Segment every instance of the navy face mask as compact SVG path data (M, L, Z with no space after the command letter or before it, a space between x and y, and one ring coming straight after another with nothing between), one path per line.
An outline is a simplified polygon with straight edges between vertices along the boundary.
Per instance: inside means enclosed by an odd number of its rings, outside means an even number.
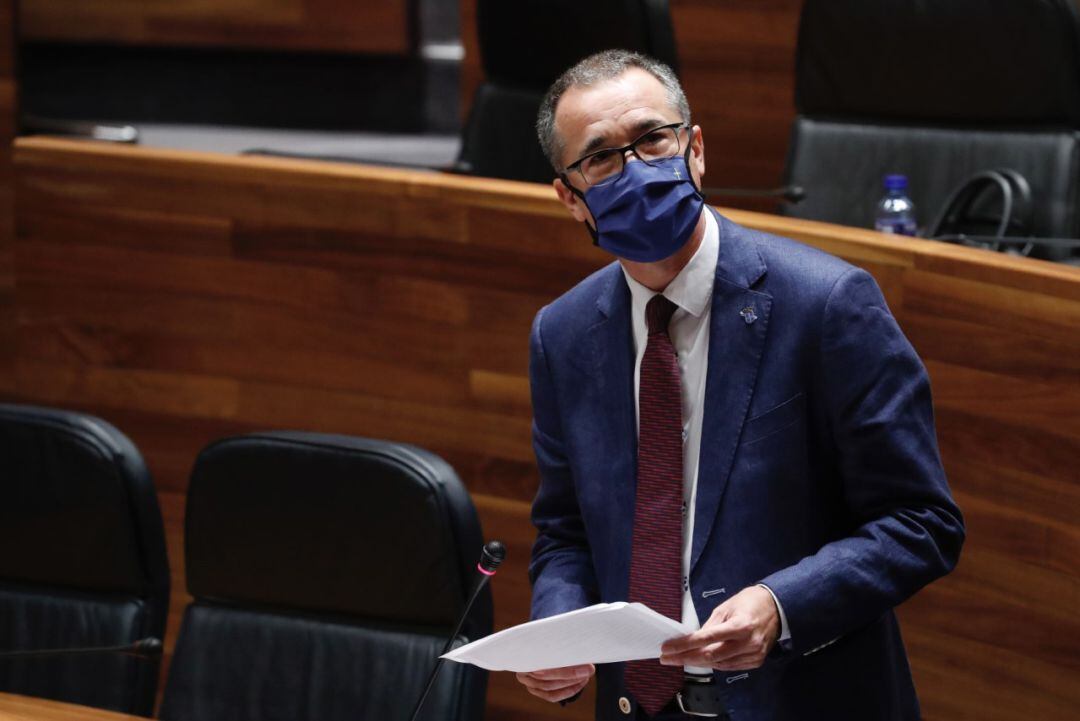
M616 181L605 185L590 187L583 195L574 188L575 193L585 202L597 225L595 230L587 224L595 244L615 255L635 262L654 262L671 256L686 244L699 220L704 200L694 183L688 167L689 146L686 154L648 163L638 160L628 161L622 174Z

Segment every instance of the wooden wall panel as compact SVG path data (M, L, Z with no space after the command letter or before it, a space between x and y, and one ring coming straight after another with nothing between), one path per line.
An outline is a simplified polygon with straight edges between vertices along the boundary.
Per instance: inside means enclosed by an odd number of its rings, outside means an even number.
M460 67L460 113L463 126L468 117L475 93L485 77L483 70L478 38L477 17L477 0L459 0L460 16L460 34L462 47L464 52Z
M9 398L92 410L126 430L144 451L162 495L176 586L167 647L171 648L184 601L181 525L187 476L196 452L212 438L256 429L297 428L393 438L429 447L452 462L474 494L487 535L507 541L511 555L495 584L498 627L526 619L529 593L525 570L533 532L526 519L537 481L529 441L527 334L534 311L605 261L544 186L312 162L180 153L36 138L17 142L17 388ZM732 210L732 220L811 243L871 270L930 371L945 467L968 522L969 538L958 571L906 603L900 612L926 719L1073 718L1080 690L1072 679L1080 665L1080 572L1077 509L1080 505L1080 270L924 241ZM589 719L590 701L559 709L531 700L507 673L492 676L489 718Z
M803 0L670 0L681 78L693 112L693 120L702 127L709 158L705 184L710 187L774 187L780 185L791 124L794 118L794 74L797 27ZM465 56L462 72L462 98L463 118L467 113L476 89L483 79L476 28L476 0L461 0L462 34ZM771 210L777 206L774 201L731 198L736 207Z
M16 135L17 119L17 105L15 0L0 0L0 392L12 392L14 382L14 366L15 330L13 244L14 225L12 143Z
M798 19L803 0L730 0L720 3L707 0L672 0L671 6L683 83L697 124L701 125L709 154L706 185L713 187L773 187L779 185L794 111L794 61Z
M349 0L94 0L22 0L20 10L22 38L33 40L67 41L179 46L245 47L284 50L308 50L404 54L410 50L410 23L407 0L381 0L377 2L353 2Z

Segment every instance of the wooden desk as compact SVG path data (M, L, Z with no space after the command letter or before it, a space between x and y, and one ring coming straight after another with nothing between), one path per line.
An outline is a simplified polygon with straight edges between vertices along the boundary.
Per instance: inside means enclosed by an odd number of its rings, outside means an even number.
M530 443L527 337L534 312L608 259L566 215L547 186L305 161L160 151L45 138L23 138L16 142L15 373L0 376L0 397L93 410L131 435L146 457L163 498L175 593L166 644L171 649L184 602L182 539L183 495L196 451L215 437L258 429L295 428L376 436L420 444L448 458L474 495L487 535L508 543L509 557L494 586L497 628L526 619L529 591L525 570L533 533L527 513L537 482ZM1080 520L1080 270L936 243L732 210L736 222L801 239L871 270L931 373L942 454L970 533L959 568L900 609L904 633L926 719L1070 720L1080 706L1080 615ZM590 719L590 699L560 710L529 698L508 674L494 674L487 718Z
M410 49L409 5L403 0L385 0L375 3L358 3L345 0L278 0L274 2L251 2L247 0L215 0L211 3L195 0L171 0L165 3L140 0L100 0L90 3L73 0L24 0L18 5L21 37L28 40L87 42L173 46L191 46L395 54L406 54Z
M0 693L0 721L146 721L145 717L135 716L78 705L7 693Z

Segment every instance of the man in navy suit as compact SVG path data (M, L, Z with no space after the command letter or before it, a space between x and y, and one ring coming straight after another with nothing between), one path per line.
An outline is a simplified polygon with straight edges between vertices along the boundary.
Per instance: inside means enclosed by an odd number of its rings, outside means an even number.
M699 630L665 644L660 659L517 674L532 695L561 703L574 699L596 673L598 718L917 719L920 712L893 607L954 567L964 538L963 524L940 465L926 370L899 329L872 277L856 267L799 243L740 227L703 204L704 144L701 128L692 124L685 96L669 67L638 54L606 50L569 69L548 91L537 125L542 144L559 176L553 185L562 203L616 259L537 313L532 329L530 371L534 417L533 434L541 481L532 512L538 532L530 568L535 619L603 602L642 601Z

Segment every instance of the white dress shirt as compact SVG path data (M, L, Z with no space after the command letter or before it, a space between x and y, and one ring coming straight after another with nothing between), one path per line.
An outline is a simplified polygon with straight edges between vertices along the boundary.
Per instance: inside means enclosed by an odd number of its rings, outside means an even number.
M719 251L719 229L712 213L704 210L706 225L701 245L686 265L661 293L677 306L668 328L670 339L678 357L682 399L684 492L683 501L682 577L683 581L682 622L693 629L701 628L689 586L689 576L707 372L712 294ZM631 316L635 357L634 379L635 399L635 413L639 418L640 370L648 338L645 314L646 303L657 293L632 278L623 267L623 271L632 296ZM774 595L781 621L781 641L790 638L782 609ZM686 667L687 673L708 674L712 669Z

